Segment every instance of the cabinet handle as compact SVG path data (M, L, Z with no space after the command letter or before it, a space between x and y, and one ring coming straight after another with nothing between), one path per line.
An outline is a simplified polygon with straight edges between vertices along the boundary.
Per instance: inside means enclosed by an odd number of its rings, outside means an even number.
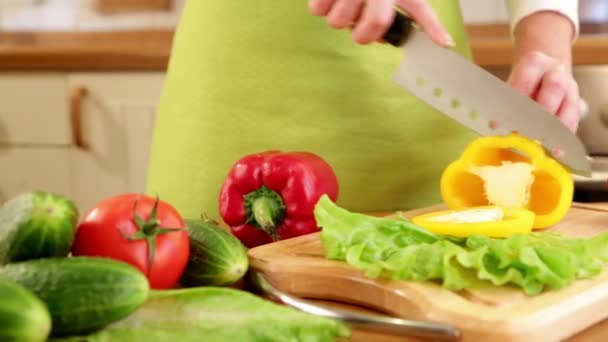
M604 127L608 127L608 105L601 107L598 114L601 122L604 126Z
M81 124L82 100L84 96L88 94L88 89L84 86L78 86L73 89L71 96L70 103L71 117L72 135L73 143L79 148L84 149L88 149L88 144L84 141L83 136Z

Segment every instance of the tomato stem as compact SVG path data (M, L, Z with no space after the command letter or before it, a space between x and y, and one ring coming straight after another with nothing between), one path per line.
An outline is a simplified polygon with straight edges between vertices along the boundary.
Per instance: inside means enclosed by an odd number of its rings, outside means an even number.
M133 219L138 230L135 233L128 235L121 231L124 238L130 241L146 240L148 245L148 265L147 274L150 275L154 260L156 245L156 236L164 234L184 230L184 228L174 228L162 227L160 222L157 218L157 213L159 201L159 197L156 197L153 207L147 220L143 220L136 212L138 200L135 201L133 207Z

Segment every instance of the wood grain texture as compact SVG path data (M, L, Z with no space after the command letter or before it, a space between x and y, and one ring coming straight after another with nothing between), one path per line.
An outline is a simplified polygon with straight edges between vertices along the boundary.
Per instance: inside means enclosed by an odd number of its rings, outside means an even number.
M0 70L79 70L92 71L133 70L165 70L170 56L174 32L170 30L143 30L139 31L83 32L8 32L0 33Z
M472 38L470 42L473 53L473 59L475 63L484 67L503 67L512 65L514 51L512 41L507 37L488 37ZM573 47L573 65L599 65L608 64L608 35L598 35L596 36L583 36L578 39Z
M96 10L104 14L128 13L146 11L167 11L171 10L172 4L172 0L97 0L95 3Z
M155 30L112 31L102 32L0 32L0 70L165 70L170 56L174 31L170 29ZM474 61L484 67L507 67L511 65L513 47L508 32L508 28L503 24L486 24L467 26ZM608 34L594 34L594 30L587 30L573 45L573 57L575 65L608 64Z
M560 340L573 336L608 317L608 271L592 279L578 281L563 289L531 297L514 288L489 286L485 288L456 292L446 290L436 283L425 283L366 278L360 271L340 261L327 260L318 234L304 236L254 248L249 251L251 267L266 274L269 281L278 288L291 294L305 298L343 303L357 306L400 317L445 322L458 326L463 332L464 340L521 341L549 341ZM601 206L575 204L564 220L549 230L573 236L592 236L608 229L608 208ZM426 212L443 209L443 205L404 213L409 217Z
M513 59L513 42L511 38L508 25L499 23L495 24L476 24L468 25L467 29L470 39L470 43L475 63L487 67L500 67L511 66ZM608 28L604 25L590 25L581 24L581 34L573 45L572 56L574 65L595 65L608 64Z

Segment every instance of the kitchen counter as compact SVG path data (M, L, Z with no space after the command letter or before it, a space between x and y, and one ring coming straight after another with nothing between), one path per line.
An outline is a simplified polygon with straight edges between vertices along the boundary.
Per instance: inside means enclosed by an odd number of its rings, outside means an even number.
M99 70L165 70L168 62L174 32L170 30L148 30L144 31L79 32L8 32L0 33L0 70Z
M0 33L0 70L165 70L169 58L174 30L146 30L141 31L77 32L8 32ZM470 34L470 41L475 62L485 67L497 67L510 65L512 54L512 43L509 37L507 25L502 24L491 24L487 25L471 25L467 27ZM590 27L582 26L581 36L574 45L574 63L579 65L584 64L608 64L608 31L603 27Z
M469 25L467 28L470 38L470 42L475 62L485 67L495 67L510 66L513 54L513 45L509 33L509 29L507 25L503 24L485 24L483 25ZM608 25L592 24L581 24L580 29L580 35L573 47L573 63L576 65L595 65L608 64Z

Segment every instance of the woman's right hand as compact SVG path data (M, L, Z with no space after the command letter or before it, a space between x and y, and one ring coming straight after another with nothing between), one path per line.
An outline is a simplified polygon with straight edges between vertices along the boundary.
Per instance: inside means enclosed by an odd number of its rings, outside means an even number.
M324 17L330 26L337 29L352 28L352 36L355 41L361 44L367 44L381 39L394 20L395 10L397 6L406 12L430 37L437 44L444 47L453 47L455 43L440 22L435 12L426 0L309 0L309 8L312 14Z

